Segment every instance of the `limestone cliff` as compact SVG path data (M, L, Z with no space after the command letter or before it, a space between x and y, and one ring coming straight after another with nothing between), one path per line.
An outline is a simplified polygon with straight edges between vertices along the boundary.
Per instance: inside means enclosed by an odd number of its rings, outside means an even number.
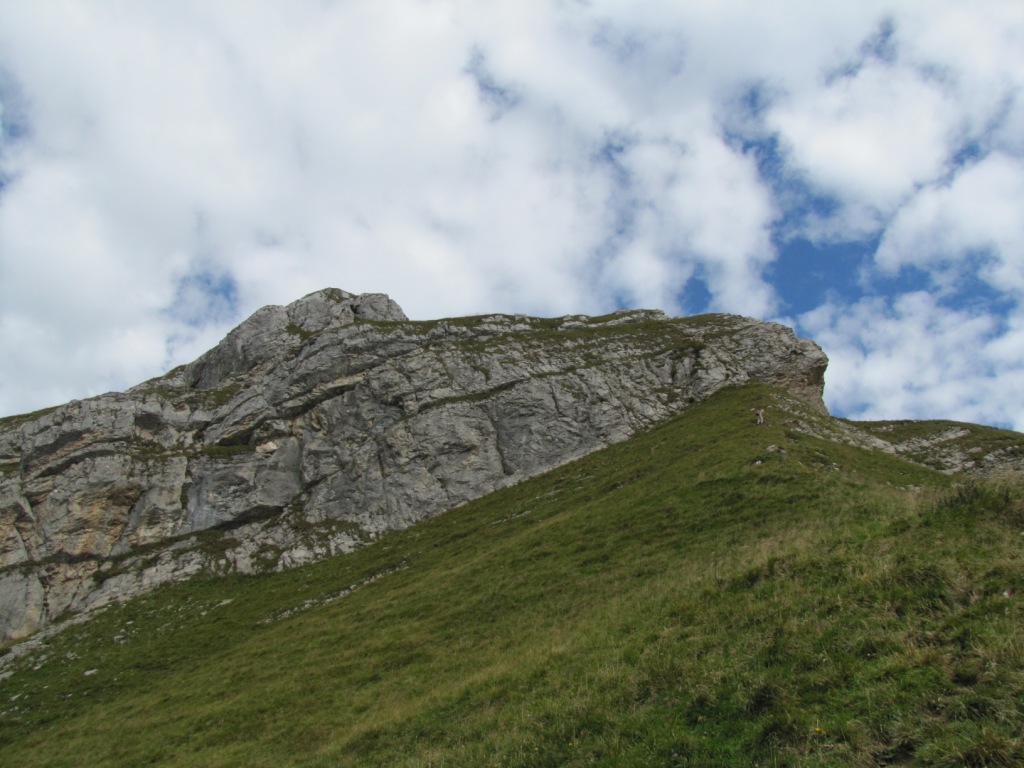
M285 307L263 307L197 361L129 390L71 403L46 413L0 420L0 636L18 638L69 612L81 611L192 575L282 569L353 549L389 529L405 526L628 437L686 409L721 388L755 379L779 385L822 411L823 374L828 360L818 346L779 325L724 314L672 319L657 311L625 311L602 317L535 318L501 315L412 323L389 297L325 289Z

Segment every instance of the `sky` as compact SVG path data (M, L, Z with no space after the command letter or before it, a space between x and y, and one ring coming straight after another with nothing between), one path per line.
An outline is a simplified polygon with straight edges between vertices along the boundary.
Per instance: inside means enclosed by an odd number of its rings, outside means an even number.
M198 357L259 306L289 303L322 287L389 294L414 320L496 312L552 316L642 307L679 315L726 312L785 323L821 345L830 358L824 398L833 414L856 419L948 418L1024 430L1024 3L1014 0L773 0L151 0L0 0L0 417L123 389Z

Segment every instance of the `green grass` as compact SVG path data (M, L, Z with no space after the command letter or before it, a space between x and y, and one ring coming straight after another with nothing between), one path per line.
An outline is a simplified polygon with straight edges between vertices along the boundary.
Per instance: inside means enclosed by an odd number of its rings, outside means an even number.
M0 765L363 766L834 766L859 765L1012 766L1024 762L1024 637L1018 591L1024 588L1024 491L1009 481L954 484L947 476L893 457L792 433L777 408L767 427L754 427L751 408L775 396L759 385L723 392L673 421L620 445L379 540L357 553L281 574L176 585L108 610L50 639L38 652L10 663L11 676L0 682Z
M294 323L289 323L286 327L286 332L299 337L302 342L304 343L319 335L319 331L309 331Z
M0 432L16 429L24 424L42 417L57 410L61 406L52 406L28 413L9 416L0 418Z

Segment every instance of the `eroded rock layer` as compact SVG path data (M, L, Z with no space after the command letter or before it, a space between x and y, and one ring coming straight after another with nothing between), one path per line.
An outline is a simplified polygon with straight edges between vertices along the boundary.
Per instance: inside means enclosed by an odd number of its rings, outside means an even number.
M554 319L501 315L422 322L409 321L395 302L381 294L358 295L327 288L285 307L263 307L199 360L127 391L69 403L44 414L0 419L0 635L19 638L68 612L81 611L192 575L281 569L350 550L384 531L408 525L631 436L681 411L725 386L760 380L781 386L823 411L822 392L826 357L819 347L779 325L724 314L672 319L657 311L625 311L602 317L572 316Z

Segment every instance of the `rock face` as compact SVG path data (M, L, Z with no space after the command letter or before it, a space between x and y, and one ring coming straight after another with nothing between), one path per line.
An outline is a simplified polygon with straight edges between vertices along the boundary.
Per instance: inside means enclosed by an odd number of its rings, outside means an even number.
M931 467L948 474L962 473L976 476L999 477L1024 472L1024 441L1017 432L974 424L948 421L883 421L879 422L864 422L859 425L862 434L869 436L881 443L882 449L904 457L916 463Z
M578 316L550 319L499 315L413 323L387 295L358 295L327 288L285 307L263 307L199 360L127 391L69 403L44 414L0 419L0 635L19 638L62 616L143 592L162 583L198 575L287 568L353 549L389 529L400 528L609 445L676 414L721 388L755 379L779 385L822 411L823 376L827 360L821 349L782 326L724 314L672 319L653 311L628 311L597 318Z

